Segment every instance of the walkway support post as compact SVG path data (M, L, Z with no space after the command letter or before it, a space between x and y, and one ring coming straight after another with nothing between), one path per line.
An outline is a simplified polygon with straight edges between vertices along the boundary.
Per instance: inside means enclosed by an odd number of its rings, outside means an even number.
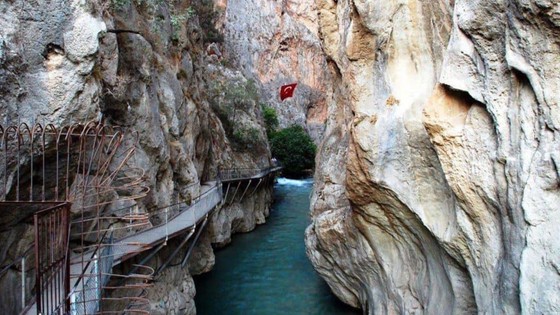
M207 214L201 226L197 232L195 238L189 247L181 263L181 268L184 268L192 251L198 240L202 232L209 220L209 214Z
M263 180L263 178L260 178L259 181L256 186L252 193L249 194L249 196L254 196L254 195L259 187L261 183Z
M231 202L229 202L228 206L232 204L234 201L240 186L242 181L239 181L239 182L237 186L233 196Z
M227 198L229 194L229 190L231 186L231 183L227 183L228 186L227 187L225 195L223 198L222 203L222 205L226 203L227 202Z
M252 179L249 179L249 182L246 187L243 193L240 198L240 202L242 202L243 198L245 195L248 189L249 188L252 181Z
M162 270L164 270L171 261L177 254L179 251L186 243L194 233L195 232L195 228L193 228L187 235L183 241L181 243L174 251L162 266L159 267L155 273L155 275L159 274Z

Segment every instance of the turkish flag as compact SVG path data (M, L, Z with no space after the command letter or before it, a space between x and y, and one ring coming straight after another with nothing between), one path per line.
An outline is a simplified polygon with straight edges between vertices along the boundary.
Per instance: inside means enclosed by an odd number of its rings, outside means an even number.
M280 97L281 101L282 101L287 98L292 97L294 92L297 85L297 83L291 83L293 84L284 85L281 87L280 92Z

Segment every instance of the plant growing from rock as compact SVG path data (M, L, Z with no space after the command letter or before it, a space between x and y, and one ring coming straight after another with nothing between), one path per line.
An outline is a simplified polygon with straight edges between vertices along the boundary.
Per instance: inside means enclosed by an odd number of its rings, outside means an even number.
M270 141L273 137L275 132L276 132L279 125L279 121L278 119L276 110L274 108L264 104L261 104L261 108L265 125L267 136L267 137Z
M245 80L237 78L230 78L226 80L225 78L218 78L209 82L208 92L211 108L220 120L228 138L234 145L235 149L247 149L260 142L265 141L260 132L256 127L258 124L252 116L256 108L259 98L257 91L256 84L253 80Z
M255 144L261 141L260 133L258 129L254 127L238 126L233 133L233 142L238 148L249 149Z

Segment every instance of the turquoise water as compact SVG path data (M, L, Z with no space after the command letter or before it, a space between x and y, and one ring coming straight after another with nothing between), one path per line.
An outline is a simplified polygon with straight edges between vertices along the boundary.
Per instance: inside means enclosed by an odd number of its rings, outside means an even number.
M279 179L279 183L275 186L275 203L266 224L258 227L254 232L234 236L232 244L216 252L216 266L211 272L195 278L197 293L195 300L198 315L331 315L358 315L362 312L346 306L334 297L325 283L314 270L305 253L304 232L309 223L309 198L312 184L311 180L301 181Z

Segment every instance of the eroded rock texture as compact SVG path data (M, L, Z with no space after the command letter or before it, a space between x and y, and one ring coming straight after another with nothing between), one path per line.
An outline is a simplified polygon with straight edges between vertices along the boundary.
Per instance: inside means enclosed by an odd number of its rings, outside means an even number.
M215 179L218 167L260 168L269 166L270 156L257 93L263 83L257 80L250 81L240 71L225 66L207 49L210 44L200 24L201 9L192 1L127 0L98 0L94 1L66 0L40 1L0 1L0 123L4 125L36 122L60 126L103 118L107 124L123 126L138 133L138 149L131 163L146 171L146 184L152 190L138 205L141 212L198 197L203 182ZM233 232L247 232L265 220L271 200L271 187L267 186L241 203L234 203L215 214L190 267L193 273L207 272L213 265L214 259L210 243L227 244ZM159 276L147 294L154 314L194 314L194 285L187 269L172 267ZM32 243L33 227L29 224L23 223L17 226L1 227L0 238L6 245L0 248L0 266L8 265ZM18 292L19 270L11 270L0 281L2 286ZM0 293L0 304L6 313L15 313L20 302ZM163 251L150 262L152 267L161 265L176 245L170 239L168 251ZM123 264L123 273L143 256ZM33 271L29 270L27 277L32 280ZM114 206L123 207L132 205L128 203ZM184 257L185 249L177 256Z
M319 30L334 78L335 104L330 104L327 131L319 156L312 210L313 222L306 234L308 254L317 269L344 303L365 309L370 314L515 314L560 313L559 263L560 248L554 231L560 220L560 174L559 170L560 120L558 85L560 81L560 2L538 0L492 1L406 1L328 0L319 2Z
M282 128L295 123L304 126L316 142L320 141L323 134L327 113L327 103L330 97L329 89L332 85L325 58L318 35L317 18L317 7L313 1L280 1L258 0L253 1L239 0L214 0L218 11L222 11L219 20L220 28L224 31L223 61L237 66L247 76L263 83L261 91L263 103L275 108ZM298 84L294 97L283 101L279 100L279 90L282 85L297 82Z

